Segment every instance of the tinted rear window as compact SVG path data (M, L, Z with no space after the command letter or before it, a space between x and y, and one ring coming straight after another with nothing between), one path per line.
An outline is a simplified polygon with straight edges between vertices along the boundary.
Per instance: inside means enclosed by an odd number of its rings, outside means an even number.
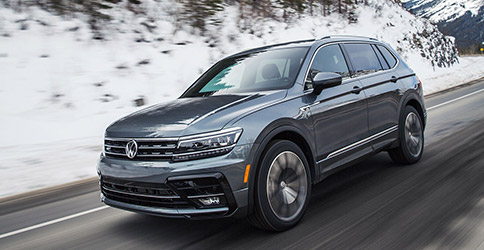
M379 61L370 44L344 44L345 47L354 70L357 73L365 73L377 71L382 69Z
M373 48L375 53L376 53L379 60L384 70L386 70L390 68L388 64L381 53L375 46L376 45L372 45Z
M377 45L378 49L380 50L384 57L387 62L392 69L395 65L396 65L397 61L396 59L390 51L389 53L389 50L383 46L379 45Z

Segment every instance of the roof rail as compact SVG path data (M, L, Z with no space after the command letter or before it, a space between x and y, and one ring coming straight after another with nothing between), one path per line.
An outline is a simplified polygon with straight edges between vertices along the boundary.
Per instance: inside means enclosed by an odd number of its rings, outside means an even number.
M321 38L320 39L320 40L332 38L354 38L367 39L377 41L379 41L375 38L362 36L348 35L328 35L330 36L325 36Z
M277 44L272 44L254 48L242 51L235 54L228 56L230 57L239 55L254 51L257 51L263 49L268 49L274 47L287 45L292 44L302 43L309 42L313 42L317 40L315 39L305 39L307 40L302 40L290 41Z

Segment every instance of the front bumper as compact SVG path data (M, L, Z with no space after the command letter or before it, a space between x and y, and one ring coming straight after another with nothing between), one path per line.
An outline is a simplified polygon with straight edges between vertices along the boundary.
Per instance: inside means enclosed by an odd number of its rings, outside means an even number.
M246 163L244 157L250 148L247 144L234 148L228 155L198 160L183 162L151 161L140 161L114 158L101 156L98 165L98 173L100 178L101 192L101 201L110 206L136 212L167 217L177 217L194 219L200 218L241 217L247 214L248 194L247 183L243 183ZM205 204L206 199L214 202L212 204Z
M137 205L122 202L114 200L108 198L101 192L101 201L110 206L131 211L136 212L159 216L179 218L183 217L186 218L190 218L193 216L204 216L208 215L211 217L215 214L223 215L230 211L228 207L211 208L203 209L177 208L173 208L153 207Z

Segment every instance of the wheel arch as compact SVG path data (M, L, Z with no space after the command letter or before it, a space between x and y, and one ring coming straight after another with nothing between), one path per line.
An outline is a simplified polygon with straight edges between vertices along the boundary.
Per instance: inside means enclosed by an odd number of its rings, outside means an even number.
M264 153L267 149L267 146L272 142L276 140L287 140L292 142L299 146L303 152L308 162L311 175L311 183L313 184L319 179L318 175L319 171L315 171L317 166L314 155L315 149L315 145L311 143L314 140L311 140L312 133L308 129L301 126L294 120L279 120L281 121L276 121L267 126L259 135L256 140L250 154L249 161L251 165L248 182L248 213L250 214L252 211L254 203L254 194L256 179Z
M424 109L424 105L419 100L418 95L415 93L411 93L413 94L409 94L404 100L400 108L400 110L399 115L406 106L411 106L415 108L419 114L425 129L426 123L426 117Z

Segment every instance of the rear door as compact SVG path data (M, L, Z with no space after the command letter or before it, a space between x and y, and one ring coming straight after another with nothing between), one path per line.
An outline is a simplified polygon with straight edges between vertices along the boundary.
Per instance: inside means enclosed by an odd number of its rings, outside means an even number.
M314 57L309 70L306 81L306 91L310 92L312 88L311 78L318 72L334 72L342 75L343 81L341 85L325 89L318 96L308 93L306 97L312 118L318 157L318 164L322 173L349 162L363 155L371 152L371 145L368 143L360 143L364 138L368 137L368 122L366 96L359 81L351 78L346 60L339 44L331 44L319 48Z
M369 43L345 43L344 48L352 67L352 73L362 84L368 99L368 120L369 134L372 140L373 149L378 149L393 141L396 137L398 120L398 104L399 97L398 76L392 69L396 62L391 62L392 66L387 62L377 46Z

